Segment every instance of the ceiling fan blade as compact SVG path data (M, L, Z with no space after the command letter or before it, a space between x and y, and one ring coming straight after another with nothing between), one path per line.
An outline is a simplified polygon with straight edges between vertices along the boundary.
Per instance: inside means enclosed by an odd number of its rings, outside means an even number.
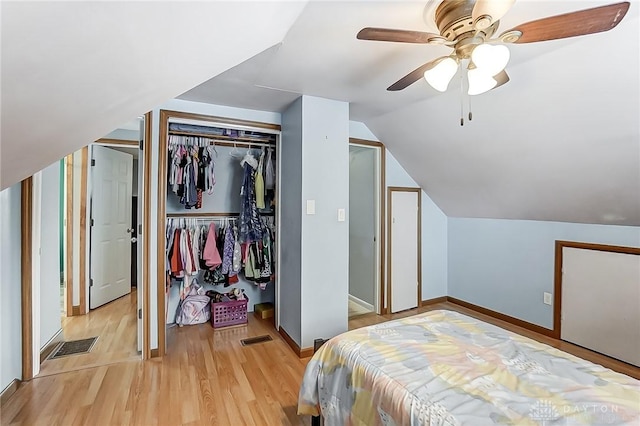
M506 34L516 30L523 34L513 43L527 43L567 38L601 32L607 31L615 27L623 18L627 12L630 4L628 1L569 13L541 19L522 24L502 34ZM508 38L504 41L510 41Z
M493 90L505 84L510 81L510 79L507 73L504 70L492 77L497 81L496 87L495 85L491 90Z
M357 35L357 39L364 40L384 41L410 43L417 43L426 44L433 40L439 40L443 38L438 34L416 31L392 29L378 28L367 27L360 30Z
M472 17L475 28L481 30L486 28L503 17L510 9L516 0L477 0L472 11Z
M387 88L387 91L397 91L402 90L424 77L424 73L436 65L442 57L426 63L419 67L396 82Z

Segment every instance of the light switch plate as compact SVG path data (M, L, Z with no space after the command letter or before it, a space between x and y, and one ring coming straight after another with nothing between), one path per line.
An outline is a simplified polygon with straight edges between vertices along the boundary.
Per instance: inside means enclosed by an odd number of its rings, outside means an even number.
M314 215L315 213L315 200L307 200L306 205L306 211L307 215Z
M344 208L340 208L339 210L338 208L338 221L340 222L344 222L346 219L346 212Z

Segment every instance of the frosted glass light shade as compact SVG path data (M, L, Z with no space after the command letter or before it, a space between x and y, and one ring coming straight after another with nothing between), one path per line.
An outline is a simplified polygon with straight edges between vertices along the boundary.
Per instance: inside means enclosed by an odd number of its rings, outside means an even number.
M452 57L445 57L432 68L424 72L424 79L435 89L441 92L446 92L449 83L455 74L458 67L457 63Z
M469 95L476 95L484 93L492 89L497 85L497 81L493 77L482 70L478 68L468 70L468 81L469 85L468 92Z
M510 53L508 48L503 45L492 45L484 43L486 44L481 44L474 48L472 52L471 58L474 65L488 75L493 76L504 70L510 58Z

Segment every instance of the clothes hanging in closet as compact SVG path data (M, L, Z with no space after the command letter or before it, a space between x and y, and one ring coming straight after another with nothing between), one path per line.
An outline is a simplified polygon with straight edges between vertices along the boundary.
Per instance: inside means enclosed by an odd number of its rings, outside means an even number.
M250 243L261 239L262 231L262 224L259 217L256 204L255 189L255 170L258 165L258 161L248 151L241 162L244 172L242 185L240 194L241 194L242 205L239 217L239 240L243 243Z
M184 205L186 209L194 208L198 209L202 207L202 199L203 193L212 194L215 183L214 165L215 147L209 144L208 140L203 138L169 135L169 151L168 184L170 189L179 197L180 203Z

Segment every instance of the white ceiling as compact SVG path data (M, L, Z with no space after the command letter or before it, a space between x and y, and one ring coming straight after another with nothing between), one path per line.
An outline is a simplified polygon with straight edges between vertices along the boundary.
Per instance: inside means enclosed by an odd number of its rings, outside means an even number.
M305 2L169 1L118 2L100 1L1 1L1 70L2 74L1 109L1 169L0 182L3 189L43 168L172 98L280 42L304 7Z
M355 34L365 26L423 30L431 30L423 20L424 2L310 2L281 43L180 96L184 99L282 112L300 93L350 102L350 119L364 122L448 216L545 220L611 224L640 225L639 44L639 4L634 3L620 25L609 32L562 40L509 46L512 58L507 68L511 80L507 85L471 99L474 120L460 127L461 102L466 116L469 105L468 96L461 96L457 76L447 93L435 92L423 79L401 92L386 92L386 87L425 62L450 53L447 47L356 40ZM519 0L502 20L498 33L530 20L611 3L604 1L558 1L550 2Z
M220 2L74 2L2 3L2 189L173 97L240 107L280 112L301 94L349 101L351 119L365 123L448 216L508 218L633 225L640 226L640 66L640 4L634 1L625 20L609 32L564 40L510 46L509 84L470 100L475 120L459 127L461 99L459 89L440 94L421 81L400 92L386 92L388 86L423 63L450 52L446 47L355 40L356 33L364 26L429 30L422 17L425 2L398 1ZM499 31L543 17L610 3L605 1L544 1L519 0L502 20ZM468 97L462 97L465 113L468 108Z

